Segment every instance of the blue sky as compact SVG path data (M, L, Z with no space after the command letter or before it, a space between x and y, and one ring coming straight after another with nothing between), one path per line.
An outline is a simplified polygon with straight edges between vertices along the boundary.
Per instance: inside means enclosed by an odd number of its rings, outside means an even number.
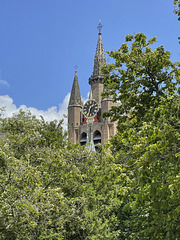
M180 24L173 12L174 7L173 0L105 0L1 0L0 2L0 106L5 106L9 114L19 110L19 108L30 109L35 115L40 113L48 118L46 119L61 118L66 111L68 100L68 94L71 90L75 70L73 66L78 65L78 73L81 95L86 98L90 88L88 84L88 79L92 73L93 69L93 64L98 35L97 26L100 18L103 26L102 33L102 37L105 51L118 49L124 41L126 35L141 32L145 33L148 37L157 36L158 41L158 45L164 45L166 50L172 51L172 61L180 60L180 46L177 39L180 34ZM107 55L107 62L111 61Z

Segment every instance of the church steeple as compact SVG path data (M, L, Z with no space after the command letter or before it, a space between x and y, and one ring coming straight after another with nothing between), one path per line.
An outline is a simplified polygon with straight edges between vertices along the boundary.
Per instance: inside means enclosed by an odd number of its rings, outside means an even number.
M90 78L89 79L89 84L91 85L92 99L96 100L98 104L100 104L102 99L101 94L103 90L103 82L104 76L101 71L101 70L103 66L106 62L103 45L102 40L101 30L102 28L101 22L99 22L98 28L99 30L98 39L94 61L94 65L93 72Z
M101 69L106 62L102 40L102 36L101 31L102 26L100 22L99 21L98 30L99 28L98 41L96 49L96 52L94 60L94 65L93 72L90 78L89 79L89 84L92 85L92 83L98 81L98 82L102 82L103 78L103 74L101 73Z
M79 85L77 74L77 71L75 71L75 74L72 88L71 93L70 99L69 102L69 106L81 106L81 97Z
M99 29L98 38L94 60L94 65L93 69L92 74L89 79L89 83L91 86L89 97L89 110L85 111L86 107L82 105L80 91L77 74L76 70L75 73L71 93L68 108L68 137L71 143L84 145L91 146L97 148L99 143L103 145L103 144L109 140L110 135L116 135L116 122L111 122L109 117L104 119L101 115L105 112L108 112L114 103L110 97L102 99L101 95L104 89L103 81L104 75L100 72L103 66L106 62L102 40L101 30L102 28L101 22L99 22L98 29ZM90 111L92 114L95 105L99 104L98 105L98 111L95 116L90 117ZM94 99L97 104L93 105ZM75 69L78 67L76 65Z

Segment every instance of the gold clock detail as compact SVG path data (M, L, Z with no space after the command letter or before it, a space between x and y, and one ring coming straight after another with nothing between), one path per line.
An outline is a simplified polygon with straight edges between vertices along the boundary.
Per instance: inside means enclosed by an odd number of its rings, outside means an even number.
M94 117L97 113L98 111L98 105L96 101L94 100L88 100L85 104L83 108L83 112L85 116L85 117L90 118Z

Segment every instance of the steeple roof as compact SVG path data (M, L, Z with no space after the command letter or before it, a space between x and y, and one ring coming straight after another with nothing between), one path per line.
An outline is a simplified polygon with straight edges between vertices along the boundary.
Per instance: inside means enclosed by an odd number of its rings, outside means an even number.
M69 102L69 107L70 105L73 106L81 106L81 98L79 84L77 75L77 71L75 71L75 74L72 88Z
M98 41L97 45L96 52L94 60L94 65L93 72L90 78L89 79L89 84L91 84L95 81L100 80L101 82L103 78L103 74L101 73L101 69L106 62L106 58L105 57L103 45L102 41L102 37L101 32L99 32L98 37Z

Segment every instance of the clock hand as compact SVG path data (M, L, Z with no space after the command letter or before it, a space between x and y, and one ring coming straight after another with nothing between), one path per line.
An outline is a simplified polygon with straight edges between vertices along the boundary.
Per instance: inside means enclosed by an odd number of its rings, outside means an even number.
M91 107L90 107L87 114L88 116L90 113Z
M94 111L94 104L91 108L91 111L90 111L92 115Z

